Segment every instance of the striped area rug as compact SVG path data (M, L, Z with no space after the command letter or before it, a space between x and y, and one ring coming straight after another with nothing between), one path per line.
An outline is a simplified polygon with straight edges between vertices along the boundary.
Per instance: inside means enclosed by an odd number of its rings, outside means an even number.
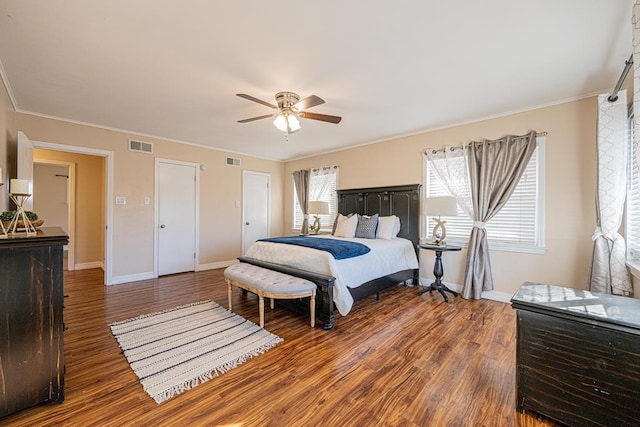
M144 390L159 404L208 380L237 366L252 357L261 354L284 340L251 322L225 309L213 301L204 301L109 324L111 329L131 367L140 380Z

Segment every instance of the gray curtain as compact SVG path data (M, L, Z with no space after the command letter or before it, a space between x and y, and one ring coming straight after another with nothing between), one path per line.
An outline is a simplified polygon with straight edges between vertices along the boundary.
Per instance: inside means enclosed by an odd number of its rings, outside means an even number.
M303 221L301 230L301 234L308 234L309 230L308 215L309 187L309 170L301 170L292 172L296 192L299 204L303 214Z
M594 292L628 296L632 295L633 289L626 265L626 247L624 238L619 233L623 214L626 195L627 171L627 149L626 136L627 104L626 91L620 91L616 101L612 102L608 100L610 93L598 96L597 155L596 226L593 237L594 245L585 288Z
M502 209L515 189L536 147L536 132L533 131L524 136L509 136L496 140L471 143L468 151L470 181L474 223L469 240L468 247L465 280L462 296L468 298L480 299L483 291L493 290L493 280L485 224Z

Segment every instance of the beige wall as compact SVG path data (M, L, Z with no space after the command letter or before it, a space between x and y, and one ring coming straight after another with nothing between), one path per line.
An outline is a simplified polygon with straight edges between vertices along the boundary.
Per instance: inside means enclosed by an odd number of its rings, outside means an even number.
M242 201L242 169L263 172L271 175L271 235L282 234L283 214L282 209L284 164L185 144L150 138L25 114L17 114L17 128L24 132L31 140L84 147L114 152L113 196L127 196L127 205L117 205L111 200L113 208L113 280L120 278L133 278L153 272L154 202L154 179L155 157L207 165L207 170L200 173L200 206L199 263L203 268L219 266L229 262L241 255L242 209L235 206L235 201ZM128 138L154 143L154 155L128 151ZM225 166L225 154L241 158L242 168ZM145 196L152 200L148 206L143 203Z
M34 140L114 151L114 196L127 196L128 205L114 205L114 277L148 273L153 270L153 236L154 156L203 164L209 168L201 174L200 241L200 265L215 266L233 259L241 254L241 209L235 207L235 201L242 201L242 169L225 166L224 157L229 154L242 158L242 168L271 174L271 235L290 234L292 221L291 172L298 169L335 164L340 165L339 188L345 188L422 183L422 149L462 143L481 138L497 138L509 133L523 134L532 129L546 132L546 253L541 255L495 251L491 253L496 291L512 295L525 280L581 288L584 284L592 247L591 236L595 223L594 197L595 189L595 142L596 98L585 99L507 116L284 163L275 162L187 145L22 114L17 114L17 127ZM466 252L448 254L444 259L445 282L462 284ZM126 145L129 137L155 143L155 155L128 152ZM421 277L432 277L433 255L424 251L421 255ZM16 127L4 126L15 140ZM151 205L145 206L142 201L145 196L152 199Z
M285 169L284 194L291 195L291 174L294 170L335 164L340 166L338 187L342 189L421 183L423 171L421 152L425 149L459 144L483 138L492 139L508 134L524 134L531 130L546 132L546 233L546 253L542 255L495 251L490 254L496 291L512 295L526 281L582 288L584 284L592 247L591 236L595 226L594 196L595 192L595 165L596 97L426 133L313 157L287 163ZM466 254L466 250L456 253L448 253L443 258L446 282L461 285L464 281L464 265ZM433 277L433 255L430 251L421 251L421 278ZM292 198L284 196L285 230L290 231L292 222Z
M76 198L75 227L75 264L86 264L104 261L104 240L105 220L104 215L105 209L103 189L105 185L104 174L104 165L105 161L104 157L39 149L34 149L34 161L43 160L53 160L69 162L75 164L75 194ZM34 193L34 208L39 204Z
M15 150L17 138L16 121L16 114L3 81L0 78L0 167L2 170L2 175L0 181L5 183L4 187L0 187L0 211L6 210L8 205L8 181L10 177L15 177Z

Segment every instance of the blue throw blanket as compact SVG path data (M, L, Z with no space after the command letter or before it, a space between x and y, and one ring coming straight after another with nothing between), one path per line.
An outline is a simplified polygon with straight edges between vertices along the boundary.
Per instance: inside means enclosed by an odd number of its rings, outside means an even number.
M261 239L260 241L288 244L302 246L325 251L328 252L337 260L345 259L359 256L370 252L370 248L365 245L360 243L326 238L318 238L302 236L289 236L285 237L281 237Z

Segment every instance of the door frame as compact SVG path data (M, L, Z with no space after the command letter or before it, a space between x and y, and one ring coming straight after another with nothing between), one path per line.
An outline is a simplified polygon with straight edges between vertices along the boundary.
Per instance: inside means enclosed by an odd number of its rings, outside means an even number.
M73 162L48 159L38 159L34 158L33 164L45 164L61 166L66 166L68 170L67 191L67 201L68 217L67 232L69 240L67 255L67 268L70 272L75 270L75 211L76 193L75 189L76 169L76 164Z
M246 214L245 210L246 206L245 199L246 192L245 185L246 180L245 178L248 174L265 176L267 179L267 204L266 208L267 218L267 230L269 237L271 234L270 209L271 195L271 186L270 182L271 178L271 174L269 173L260 172L247 170L243 170L242 187L242 215L241 219L242 241L242 254L246 254L247 247L245 247L245 221L246 223L245 214Z
M199 260L199 236L200 184L200 164L156 157L155 159L154 182L154 231L153 235L154 241L154 263L153 278L159 278L159 212L158 200L159 188L159 167L160 163L165 163L183 166L193 167L195 172L195 215L194 248L195 252L194 265L194 270L198 272Z
M34 148L39 148L54 151L58 151L97 156L105 158L105 171L106 175L105 180L105 223L104 274L104 285L111 285L113 282L113 262L113 226L113 206L111 202L113 198L114 153L113 151L104 150L85 147L31 140Z

